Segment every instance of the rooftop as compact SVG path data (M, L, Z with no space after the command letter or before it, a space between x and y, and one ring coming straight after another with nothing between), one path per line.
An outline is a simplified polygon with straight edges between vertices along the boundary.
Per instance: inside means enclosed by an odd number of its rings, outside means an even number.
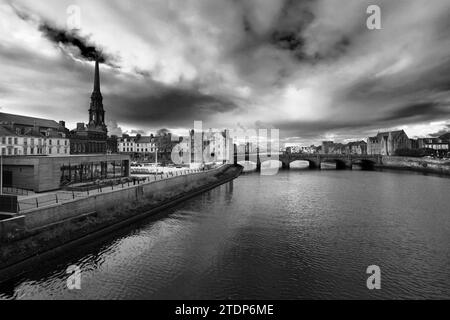
M5 113L0 112L0 123L7 124L13 123L16 124L28 126L32 127L35 126L41 127L58 129L59 125L56 121L52 120L32 117L24 116L25 115L20 115Z
M8 158L9 159L13 158L22 159L53 158L87 158L85 157L92 158L100 158L100 157L104 159L111 157L111 158L116 157L129 157L126 155L115 153L113 154L78 154L70 155L66 154L44 155L27 155L26 157L18 155L17 156L11 155L13 156L4 156L4 158Z

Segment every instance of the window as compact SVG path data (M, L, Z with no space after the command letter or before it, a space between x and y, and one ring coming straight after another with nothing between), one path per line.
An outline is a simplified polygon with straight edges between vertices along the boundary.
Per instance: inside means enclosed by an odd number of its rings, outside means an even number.
M16 144L17 146L18 142L18 138L15 137L14 140L14 144Z
M52 141L53 140L49 139L49 145L52 145Z
M32 154L33 156L34 152L34 147L31 147L30 150L30 154Z
M5 155L6 153L6 149L4 148L2 148L2 155Z
M18 153L18 149L16 148L14 148L14 155L17 155Z
M60 140L57 140L57 144L59 147L60 144Z
M10 137L8 137L8 144L12 144L12 138Z
M2 137L2 141L1 139L2 143L2 144L6 144L6 137Z

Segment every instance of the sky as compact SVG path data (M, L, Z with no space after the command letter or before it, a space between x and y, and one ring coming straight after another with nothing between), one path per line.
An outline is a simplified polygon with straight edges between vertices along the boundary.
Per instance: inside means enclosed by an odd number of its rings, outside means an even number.
M87 122L89 104L93 83L94 57L100 57L102 90L109 134L136 133L147 134L163 127L184 136L196 121L203 121L204 128L280 129L281 143L310 145L325 140L346 141L363 139L385 130L404 129L410 137L435 136L450 129L450 0L407 0L387 1L344 0L90 0L0 0L0 111L66 121L68 128L74 128L77 122ZM368 5L378 5L381 9L381 30L369 30L366 26Z

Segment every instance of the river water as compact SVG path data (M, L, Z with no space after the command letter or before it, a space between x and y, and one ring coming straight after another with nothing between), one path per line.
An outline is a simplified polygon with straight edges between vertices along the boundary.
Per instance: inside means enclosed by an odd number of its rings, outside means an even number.
M450 178L404 172L347 171L325 170L321 171L289 170L274 176L262 176L256 173L243 175L231 183L224 185L126 229L37 266L33 272L28 272L0 285L0 298L45 299L267 299L402 298L450 298L450 212L449 208ZM368 290L366 268L375 264L381 268L381 290ZM68 290L66 269L71 265L77 265L81 271L81 290Z

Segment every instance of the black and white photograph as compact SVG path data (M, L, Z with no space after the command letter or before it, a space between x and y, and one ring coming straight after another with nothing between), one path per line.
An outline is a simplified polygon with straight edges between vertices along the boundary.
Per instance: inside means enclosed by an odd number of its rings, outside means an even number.
M286 313L276 301L345 300L450 300L450 0L0 0L0 300L131 300L160 301L161 319L229 318L275 319Z

